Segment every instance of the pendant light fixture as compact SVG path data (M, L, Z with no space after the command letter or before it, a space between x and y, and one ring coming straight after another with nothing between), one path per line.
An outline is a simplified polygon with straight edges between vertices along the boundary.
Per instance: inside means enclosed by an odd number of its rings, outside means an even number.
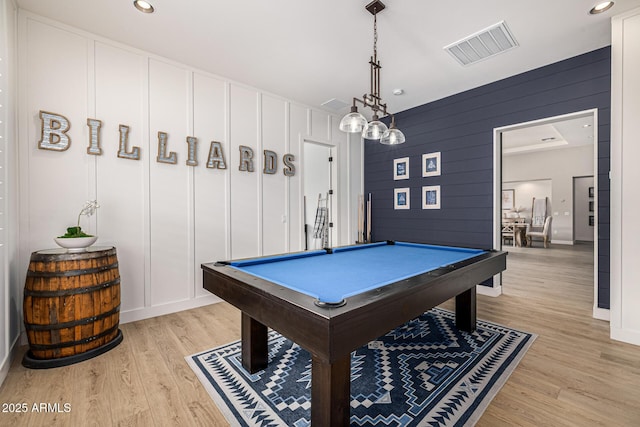
M339 127L341 131L352 133L361 133L363 138L367 139L376 140L383 144L390 145L400 144L405 142L405 136L395 125L395 119L393 115L387 111L387 107L380 97L380 70L382 67L377 57L377 13L381 12L386 6L379 0L374 0L364 8L374 16L374 33L373 54L370 60L370 93L363 95L362 99L354 97L350 113L344 116L340 123ZM365 108L369 108L373 111L372 120L369 122L358 110L356 103L362 104ZM391 116L391 123L389 128L381 121L379 115L386 116Z

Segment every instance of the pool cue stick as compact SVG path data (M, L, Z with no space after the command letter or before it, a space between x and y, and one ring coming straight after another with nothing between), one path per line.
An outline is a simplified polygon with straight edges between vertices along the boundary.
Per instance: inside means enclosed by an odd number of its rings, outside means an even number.
M308 225L306 221L307 220L306 215L306 196L304 196L303 199L303 215L304 231L305 245L304 243L305 251L308 250Z
M359 234L360 230L359 226L360 220L360 198L358 194L357 205L357 228L356 241L356 245L359 241Z
M372 204L371 197L371 193L368 194L367 207L367 242L371 243L371 210Z
M357 219L357 232L356 243L361 243L362 241L362 217L363 213L362 206L362 195L358 195L357 202L358 206Z
M361 202L360 206L361 212L360 236L359 237L361 242L364 243L366 242L366 238L365 223L366 219L365 204L365 197L363 193L361 196Z

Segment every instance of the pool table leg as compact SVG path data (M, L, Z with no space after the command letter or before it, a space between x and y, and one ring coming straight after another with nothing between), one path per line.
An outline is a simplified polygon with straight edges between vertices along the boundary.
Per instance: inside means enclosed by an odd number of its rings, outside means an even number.
M242 365L250 374L265 369L268 363L268 331L267 326L259 322L242 312L241 323L241 338L242 342L241 347Z
M473 332L476 328L476 288L475 286L470 289L456 296L455 301L456 327L460 330L467 332Z
M350 421L350 354L343 358L331 363L312 356L312 381L311 404L311 427L329 426L332 427L345 426L349 427Z

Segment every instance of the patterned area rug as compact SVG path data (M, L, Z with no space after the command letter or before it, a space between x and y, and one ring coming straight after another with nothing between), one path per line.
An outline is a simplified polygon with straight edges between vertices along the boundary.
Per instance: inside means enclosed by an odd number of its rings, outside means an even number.
M509 377L534 340L535 335L478 320L476 332L469 334L456 330L454 313L436 308L351 353L351 426L466 426L475 424L493 398ZM241 367L241 345L238 341L185 358L232 426L287 426L302 427L310 425L311 358L308 352L274 331L269 332L269 367L252 375Z

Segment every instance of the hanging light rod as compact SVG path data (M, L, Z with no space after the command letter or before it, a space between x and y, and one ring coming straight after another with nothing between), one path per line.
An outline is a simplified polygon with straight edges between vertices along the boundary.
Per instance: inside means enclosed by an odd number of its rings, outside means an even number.
M350 113L344 116L340 123L339 127L341 131L352 133L361 133L363 138L367 139L378 140L381 144L391 145L400 144L405 142L405 136L395 125L395 119L393 115L387 111L387 105L383 101L380 95L380 71L382 67L377 57L377 14L385 9L385 5L379 0L375 0L364 7L374 16L374 33L373 54L369 62L370 66L370 93L363 95L362 99L354 97ZM365 108L370 108L373 112L372 120L369 122L362 114L358 112L357 103L361 104ZM391 122L389 128L378 119L387 115L391 116Z

